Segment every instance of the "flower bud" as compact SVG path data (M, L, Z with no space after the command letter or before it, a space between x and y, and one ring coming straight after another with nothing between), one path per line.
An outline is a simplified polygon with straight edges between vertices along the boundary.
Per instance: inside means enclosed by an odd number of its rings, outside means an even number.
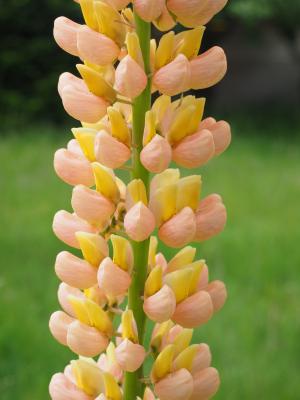
M69 325L75 320L63 311L55 311L51 316L49 322L49 327L50 331L55 339L61 344L66 346L67 344L67 332Z
M113 63L117 59L120 52L119 48L113 40L106 36L91 29L88 26L84 25L77 30L77 45L79 54L81 59L88 61L94 64L104 66Z
M156 322L162 323L162 322L166 321L171 318L174 313L176 306L176 300L175 295L170 287L165 284L158 292L151 296L145 299L143 307L144 311L148 318Z
M207 322L212 317L213 313L213 305L210 296L206 291L200 291L189 297L177 305L175 312L172 317L172 320L176 323L186 328L195 328Z
M73 287L81 289L86 289L91 287L97 283L97 270L91 265L86 261L81 259L66 251L61 251L57 256L55 264L55 271L58 277L64 282Z
M70 185L74 185L81 184L88 186L94 185L94 177L91 165L88 161L77 154L65 149L60 149L55 152L54 159L54 168L56 173L62 180Z
M145 206L143 202L140 201L130 208L130 210L126 213L124 221L124 226L127 233L129 237L135 241L140 242L146 240L151 234L155 228L155 220L154 216L147 206Z
M102 195L98 192L82 185L77 185L73 190L71 203L72 207L75 212L79 217L100 228L101 230L106 227L108 223L110 218L115 211L115 207L113 203L107 198Z
M208 345L203 343L197 346L197 351L192 364L192 371L191 369L192 375L194 375L204 369L209 367L211 363L211 353Z
M172 152L171 147L168 142L165 138L159 135L155 135L153 139L144 147L140 155L141 161L145 168L149 171L153 173L160 173L166 169L169 165L171 161L172 156Z
M106 349L109 343L107 336L101 333L100 331L93 327L88 326L76 320L68 326L67 335L67 344L73 352L79 355L87 357L93 357L97 355Z
M184 246L192 240L195 234L196 230L196 225L195 216L193 211L190 207L185 207L177 214L162 225L159 230L159 238L167 245L171 247L178 248Z
M60 305L65 312L73 317L75 317L75 313L73 308L70 302L69 301L69 295L74 296L80 298L84 298L84 294L79 289L72 287L67 284L63 282L59 285L58 292L58 300Z
M208 130L204 130L188 136L178 143L173 150L173 159L177 164L186 168L196 168L201 166L208 162L215 154L215 146L212 133Z
M108 256L101 263L98 272L98 285L104 292L108 296L112 296L112 297L121 295L125 294L129 287L131 283L131 278L129 273L120 268L115 264L113 262Z
M57 44L64 50L74 56L79 56L77 45L77 33L81 25L80 25L69 19L62 16L55 19L54 24L54 28L53 32L54 38Z
M216 280L208 284L208 285L205 289L209 294L211 298L213 304L214 312L216 312L220 310L223 306L224 305L227 298L227 292L225 284L221 281Z
M196 231L195 235L194 240L198 241L202 241L207 240L221 232L224 228L226 223L227 217L226 209L224 205L220 196L216 194L212 194L203 199L200 203L196 211Z
M115 351L117 361L123 370L129 372L133 372L137 370L143 363L146 356L146 352L143 346L139 344L134 343L128 339L124 339L118 346Z
M50 396L52 400L91 400L92 398L86 394L81 390L73 383L62 373L56 373L51 379L49 386L49 390Z
M217 123L213 125L210 129L211 133L212 133L215 146L215 155L219 155L225 151L228 147L230 145L231 139L231 132L230 125L225 121L218 121Z
M153 78L153 83L156 89L160 92L166 95L173 96L187 90L191 79L191 75L190 64L188 60L183 54L179 54L173 61L158 70L155 74Z
M116 70L115 79L114 89L122 95L131 99L133 99L140 95L147 86L147 77L144 71L141 67L131 56L127 55L120 62Z
M87 222L76 215L63 210L56 212L54 217L53 224L53 230L56 236L62 241L71 247L80 248L79 243L76 237L76 232L81 231L91 233L95 233L96 229Z
M204 89L212 86L219 82L224 76L226 72L227 68L227 62L225 54L222 48L215 46L213 47L197 57L190 62L190 88L195 90Z
M194 385L192 375L185 369L181 369L169 375L155 384L154 390L156 395L158 396L160 400L185 400L190 399L190 397L193 392Z
M161 14L165 4L165 0L134 0L134 8L136 12L144 21L149 22L150 22L158 18Z
M197 372L194 376L194 389L192 395L188 400L206 400L212 398L218 390L220 383L219 372L214 368L210 367Z
M97 135L95 141L95 153L97 161L109 168L118 168L122 166L125 162L129 160L131 156L131 152L128 146L123 143L119 141L104 130L101 130Z

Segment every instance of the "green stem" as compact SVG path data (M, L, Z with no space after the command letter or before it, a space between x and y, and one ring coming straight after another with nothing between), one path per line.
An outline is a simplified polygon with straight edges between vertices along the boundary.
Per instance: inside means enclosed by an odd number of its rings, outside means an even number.
M128 307L133 311L138 329L140 343L143 344L144 340L146 319L143 309L143 302L142 298L147 275L149 239L142 242L132 242L134 257L134 267L132 275L132 282L128 296ZM141 179L144 183L148 192L149 182L149 173L143 166L140 161L140 153L143 147L143 135L145 120L145 114L151 107L151 80L149 77L147 86L143 93L133 101L133 139L133 155L132 159L133 169L131 175L133 179ZM146 74L149 75L150 71L150 52L151 24L143 21L135 14L136 30L139 38L143 56ZM126 373L124 385L124 400L135 400L137 396L143 396L144 385L141 381L143 374L143 366L139 370L133 373Z

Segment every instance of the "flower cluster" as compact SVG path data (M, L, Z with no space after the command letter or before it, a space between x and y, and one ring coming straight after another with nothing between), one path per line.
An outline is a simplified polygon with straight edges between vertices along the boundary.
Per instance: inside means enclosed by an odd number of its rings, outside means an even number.
M72 129L74 137L54 154L54 169L62 180L73 187L71 201L72 212L60 210L54 215L53 228L55 235L76 252L63 251L58 254L55 263L55 271L61 282L57 293L61 309L50 316L49 328L56 340L79 356L66 367L63 373L56 373L51 380L49 389L52 400L195 400L211 398L219 388L219 374L211 365L211 354L207 344L192 344L193 330L209 321L224 305L227 295L225 284L220 281L209 282L208 268L205 261L196 257L196 249L188 243L205 241L221 232L226 224L226 210L221 197L217 193L202 197L202 179L200 175L186 175L173 165L189 169L200 167L226 150L231 141L230 124L210 117L203 119L205 99L183 94L190 90L208 88L221 80L227 70L226 57L222 49L216 46L201 54L200 49L206 23L225 6L226 0L77 0L84 18L84 25L74 22L65 17L56 18L54 25L54 37L59 47L81 60L76 66L80 77L66 72L59 77L58 91L66 112L82 124ZM158 41L148 38L146 43L140 28L146 28L151 22L161 31L167 31ZM144 340L145 317L155 323L149 347ZM178 251L169 261L159 250L159 241ZM133 171L132 179L126 183L117 176L116 169ZM149 377L143 376L143 363L151 355L154 359ZM170 31L177 23L191 29L177 33ZM152 92L157 98L149 108L145 105ZM133 375L136 380L135 385L128 384Z

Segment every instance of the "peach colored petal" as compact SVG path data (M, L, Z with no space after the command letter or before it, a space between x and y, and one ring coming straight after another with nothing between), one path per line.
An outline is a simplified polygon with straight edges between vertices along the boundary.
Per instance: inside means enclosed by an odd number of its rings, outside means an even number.
M86 60L92 63L99 65L107 65L113 63L118 57L120 50L116 43L111 39L107 36L97 32L91 29L88 26L84 25L78 29L77 34L77 44L79 55L82 60Z
M179 54L173 61L158 70L154 75L153 80L153 84L158 91L166 95L173 96L177 94L181 93L187 90L191 82L191 73L190 64L187 58L183 54Z
M64 149L60 149L55 152L54 159L54 168L57 175L65 182L71 185L84 184L82 185L90 186L94 185L94 178L93 171L91 165L87 160L76 154L68 150Z
M227 217L226 209L224 205L220 199L220 196L216 195L210 195L201 201L196 211L196 231L194 239L196 241L202 241L207 240L221 232L224 228L226 223Z
M137 370L143 363L146 356L146 352L143 346L139 344L134 343L127 339L125 339L118 345L115 351L117 361L123 370L129 372L133 372Z
M73 383L62 373L56 373L51 379L49 386L49 390L50 396L52 400L92 400L92 397L88 396L82 391Z
M197 352L195 357L193 361L191 373L194 375L200 371L210 366L212 357L211 354L209 346L203 343L198 345Z
M103 99L89 92L81 91L70 85L68 85L63 88L61 93L62 101L65 110L69 115L75 119L89 123L96 123L105 115L107 108L109 104Z
M86 158L77 140L76 139L72 139L68 142L67 146L67 150L68 150L72 153L73 153L79 157L85 160L86 160Z
M119 382L122 380L123 376L123 371L119 364L118 365L117 360L111 361L110 361L105 353L104 353L99 356L97 362L98 367L102 370L102 371L107 372L114 376L117 381Z
M194 389L192 395L188 400L207 400L213 397L218 390L220 383L219 372L214 368L210 367L205 369L198 372L194 377Z
M199 167L203 165L209 161L213 156L215 152L215 147L212 133L206 129L186 137L177 144L173 149L173 159L177 164L186 168L194 168Z
M77 47L77 32L81 26L73 21L65 17L62 16L55 19L53 32L54 38L56 42L62 49L71 54L75 56L79 55Z
M182 247L192 241L195 235L196 229L196 224L195 215L192 209L188 207L185 207L177 214L161 226L158 234L160 239L168 246L176 248Z
M135 241L140 242L146 240L151 234L155 228L155 219L153 214L148 207L145 206L142 202L138 202L133 206L130 209L126 214L124 220L124 225L126 232L130 238Z
M216 122L215 118L209 117L201 121L198 127L198 131L200 131L204 129L211 130L212 127Z
M115 169L120 167L131 158L131 152L129 148L123 143L119 141L108 133L103 130L97 133L95 141L95 154L97 161L106 166L107 167Z
M162 323L170 319L174 313L176 306L176 301L175 294L169 286L164 285L158 292L151 296L145 299L143 307L144 311L148 318L156 322Z
M89 93L89 91L84 81L80 78L68 72L63 72L59 77L57 89L60 96L61 98L62 96L62 92L64 88L68 86L72 86L73 87L79 91L83 91L84 92Z
M98 272L98 285L104 292L107 296L111 296L113 297L123 295L125 294L131 283L131 278L129 274L125 271L112 262L112 260L107 256L101 263Z
M114 89L122 95L131 99L133 99L140 95L143 92L147 85L147 77L144 71L141 67L131 56L127 55L120 62L116 70L115 76L115 80Z
M163 31L167 31L173 28L176 24L176 23L172 16L168 10L168 9L165 4L164 6L161 14L154 22L153 20L153 23L158 30Z
M204 291L199 291L177 305L176 310L171 319L176 323L186 328L195 328L207 322L212 317L213 313L213 306L210 295Z
M219 311L224 305L226 301L227 297L227 292L225 284L221 281L216 280L210 283L209 283L205 290L208 292L211 297L212 303L213 303L214 311L215 312Z
M190 88L197 90L207 88L212 86L219 82L224 76L227 70L227 62L225 54L222 48L217 46L215 46L210 49L197 57L190 62Z
M215 146L215 155L219 155L225 151L229 146L231 141L231 129L229 124L225 121L218 121L217 123L213 125L210 129L213 136L213 138Z
M75 235L76 232L81 231L91 233L95 233L97 232L96 228L92 227L89 223L84 220L80 218L75 214L72 214L64 210L60 210L55 214L52 227L55 234L59 239L71 247L80 248L79 243Z
M60 305L65 312L75 318L75 314L72 306L69 301L68 297L71 295L80 298L84 298L84 294L77 288L72 287L66 283L62 282L59 286L58 291L58 300Z
M172 155L172 151L171 147L168 142L165 138L159 135L155 135L151 141L144 147L140 155L140 158L142 163L146 169L153 173L160 173L164 171L169 165L171 161Z
M55 264L55 271L58 277L64 282L73 287L81 289L87 289L93 286L97 283L97 269L95 268L86 261L81 259L70 253L66 251L61 251L57 256Z
M56 340L61 344L66 346L67 344L67 332L69 325L75 320L63 311L55 311L51 316L49 322L49 328L51 333Z
M202 1L196 0L167 0L167 6L170 11L178 17L186 17L196 15L203 11L203 10L209 2L211 0L200 0Z
M74 187L72 194L72 199L71 201L72 207L75 212L79 217L100 228L101 229L106 227L111 217L115 210L114 204L107 198L102 195L98 192L87 187L82 185L79 185Z
M134 8L138 15L144 20L148 22L150 22L158 18L161 14L165 5L165 0L135 0L133 1L134 5Z
M209 278L209 273L208 268L206 264L205 263L201 271L199 280L197 288L199 290L205 289L208 284Z
M67 336L67 344L72 351L79 355L86 357L93 357L104 351L107 347L109 343L107 336L102 333L95 328L86 325L77 320L68 325Z
M160 400L188 400L193 392L194 387L192 375L185 369L181 369L171 374L170 374L165 378L156 383L154 389L155 394L159 397Z

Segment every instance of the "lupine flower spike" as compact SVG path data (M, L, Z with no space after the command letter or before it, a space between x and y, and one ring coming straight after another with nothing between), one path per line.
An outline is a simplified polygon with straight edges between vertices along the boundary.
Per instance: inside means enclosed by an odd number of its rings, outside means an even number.
M206 185L206 177L197 172L190 175L180 169L200 168L222 154L230 144L231 132L228 122L204 116L206 98L188 94L191 89L200 90L216 84L223 78L227 68L226 55L218 45L204 52L201 47L205 26L226 4L227 0L132 0L75 0L83 15L83 24L61 16L54 21L54 40L64 50L76 58L77 74L63 72L58 79L58 92L67 113L76 120L69 142L54 153L54 169L59 178L73 188L69 208L54 214L53 232L67 247L58 254L54 263L55 272L60 282L57 294L61 309L53 312L49 321L49 328L55 339L74 353L74 359L51 379L49 386L50 397L55 400L208 400L214 396L220 385L219 372L211 366L212 357L208 344L193 341L194 330L208 323L223 306L227 296L226 285L218 279L210 281L208 266L190 243L208 240L221 232L226 224L226 209L220 195L213 193L203 196L201 187ZM151 24L163 32L158 40L150 39ZM145 341L146 319L154 325L149 340ZM171 247L174 255L166 258L159 248ZM172 31L178 22L188 30ZM152 361L150 372L147 376L143 367Z

